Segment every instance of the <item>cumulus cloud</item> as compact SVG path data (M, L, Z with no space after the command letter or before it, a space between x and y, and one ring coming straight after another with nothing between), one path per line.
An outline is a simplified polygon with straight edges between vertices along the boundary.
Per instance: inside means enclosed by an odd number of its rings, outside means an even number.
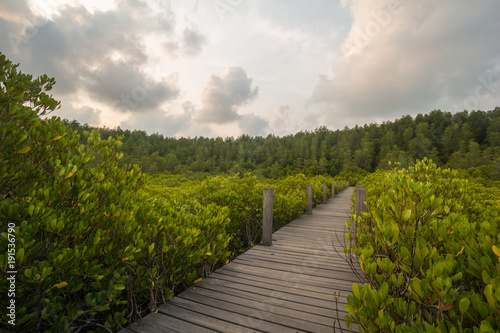
M180 90L177 85L176 75L173 75L170 79L159 82L155 82L150 78L137 66L123 62L115 62L108 60L103 63L101 67L96 68L88 73L86 88L89 93L96 99L113 105L118 107L117 111L128 112L128 111L137 112L147 111L159 108L163 102L176 98Z
M199 55L202 51L203 46L204 46L208 43L206 36L201 33L195 26L184 28L182 32L178 37L176 34L174 39L163 42L162 45L164 50L170 59L178 59L180 55L193 56Z
M145 112L162 107L163 103L176 99L180 91L175 73L166 78L151 78L144 68L153 66L145 40L149 37L162 38L167 35L173 35L175 20L168 7L153 10L148 3L136 0L124 0L116 2L116 7L111 10L90 12L83 5L63 6L48 19L34 15L29 9L26 13L19 13L24 9L28 8L26 1L2 2L1 8L13 13L12 17L0 17L0 26L10 33L0 37L0 47L10 59L21 59L21 70L36 75L46 74L56 78L57 83L54 88L54 94L64 101L64 96L70 97L79 92L85 92L97 102L122 112ZM24 17L24 24L15 18Z
M500 10L500 3L496 1L485 1L478 6L467 1L434 1L428 0L416 2L383 0L369 1L352 0L345 3L350 6L353 19L351 30L341 47L341 57L332 65L333 77L321 76L314 89L311 100L319 105L332 122L342 118L351 118L358 122L365 122L376 117L392 118L396 115L428 111L436 108L451 109L454 102L474 93L478 83L478 76L493 72L493 77L499 78L500 71L497 65L500 59L498 46L495 42L500 32L500 22L497 14ZM477 105L485 109L494 105Z
M196 29L192 28L185 28L182 35L182 42L185 54L194 56L200 53L203 45L207 42L206 37L202 34Z
M239 107L251 102L258 95L258 87L252 88L252 79L248 77L245 71L240 67L228 67L221 77L212 74L208 80L203 90L202 97L202 106L199 114L198 121L212 123L228 123L239 119L242 117L237 111Z

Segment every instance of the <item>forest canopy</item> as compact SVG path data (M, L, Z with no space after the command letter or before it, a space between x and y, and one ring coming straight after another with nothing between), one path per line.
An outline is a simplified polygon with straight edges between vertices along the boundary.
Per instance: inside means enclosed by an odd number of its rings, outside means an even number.
M280 137L271 134L266 137L252 137L244 134L238 137L214 138L197 137L193 138L172 138L157 134L148 135L145 131L101 128L100 132L103 139L109 136L116 138L122 136L124 158L119 163L126 164L137 164L147 173L168 173L205 172L212 174L232 174L250 172L269 178L276 178L299 173L303 173L312 176L322 174L337 175L340 171L362 169L371 173L380 168L387 169L389 161L399 163L403 167L413 165L415 161L426 157L430 158L439 166L461 169L472 169L486 179L500 180L500 107L487 111L463 111L454 114L438 110L414 117L408 115L396 120L333 131L323 126L313 131L304 131ZM91 129L87 124L82 125L75 121L64 121L72 129L82 133Z

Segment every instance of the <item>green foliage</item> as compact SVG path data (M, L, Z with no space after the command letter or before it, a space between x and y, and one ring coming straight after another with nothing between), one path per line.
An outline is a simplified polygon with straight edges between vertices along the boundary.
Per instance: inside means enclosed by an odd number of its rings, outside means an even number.
M368 281L362 286L353 284L353 295L348 296L346 322L359 322L364 332L496 332L500 331L500 238L499 228L500 218L500 203L497 190L460 178L458 172L439 168L430 161L424 159L411 168L377 172L365 178L362 182L367 192L367 210L356 222L357 228L353 236L356 241L352 248L346 248L346 253L359 256L360 265Z
M234 256L242 253L255 244L260 243L262 235L262 222L263 188L268 187L274 188L273 229L277 230L305 212L307 208L307 199L306 188L308 184L313 185L313 205L317 205L322 201L323 193L323 184L327 182L327 196L331 197L331 188L332 178L325 176L307 177L301 174L276 180L259 178L251 173L243 175L209 177L200 183L190 182L188 185L176 188L150 184L145 188L148 193L172 200L174 198L180 201L193 200L204 206L211 205L227 209L229 213L229 222L226 228L226 232L233 236L229 248ZM345 187L338 185L335 191L339 191ZM159 179L156 175L154 179Z
M243 174L250 172L260 177L279 179L290 175L303 174L308 176L325 175L336 176L340 171L358 168L371 172L378 168L390 169L388 162L398 163L405 168L414 165L416 159L431 158L437 165L455 168L484 167L488 169L488 180L500 180L500 107L490 111L464 111L453 114L436 110L424 115L420 114L415 117L405 116L390 122L360 126L333 131L323 126L313 131L307 131L281 137L270 135L266 137L252 137L245 135L235 138L171 138L158 134L149 135L140 130L101 129L102 138L122 136L124 157L119 161L120 165L129 163L141 165L142 171L150 174L159 173L183 174L187 172L216 175L223 174ZM87 124L81 125L75 121L67 122L70 127L82 133L90 130Z
M139 191L144 181L138 167L126 165L119 167L118 162L123 155L119 150L121 142L110 137L103 141L98 131L84 132L82 136L70 129L57 117L38 119L43 115L56 109L59 103L46 94L55 81L44 76L36 79L18 72L15 66L0 53L0 249L0 267L3 273L14 269L8 265L7 246L7 223L15 223L16 249L16 325L7 329L25 332L41 331L62 332L95 330L104 327L116 329L154 309L161 303L189 284L197 277L206 274L219 261L225 262L230 254L227 248L231 238L225 231L229 214L228 210L211 204L203 205L195 201L184 201L153 199ZM0 300L4 309L10 300L7 295L7 279L0 281ZM7 311L2 311L2 329L6 329Z
M354 166L350 166L341 171L336 177L336 178L343 179L347 179L350 181L350 185L353 186L369 174L366 170Z

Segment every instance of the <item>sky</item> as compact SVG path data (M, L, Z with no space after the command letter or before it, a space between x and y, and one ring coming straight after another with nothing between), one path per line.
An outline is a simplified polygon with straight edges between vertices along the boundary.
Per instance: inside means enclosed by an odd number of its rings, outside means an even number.
M35 76L46 74L56 79L56 85L51 92L54 98L61 101L61 108L51 115L92 125L144 131L172 137L208 137L286 135L325 126L333 130L392 120L408 115L424 114L436 109L453 113L465 110L490 110L500 105L500 0L420 0L172 0L0 0L0 50L24 72Z

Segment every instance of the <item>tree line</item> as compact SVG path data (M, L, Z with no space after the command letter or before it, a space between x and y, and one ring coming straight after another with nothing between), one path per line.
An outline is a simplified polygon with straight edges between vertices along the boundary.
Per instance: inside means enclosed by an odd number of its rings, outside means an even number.
M419 114L415 117L408 115L396 120L350 128L346 127L342 130L330 130L324 126L318 128L313 131L304 131L280 137L271 134L266 137L252 137L244 134L238 137L214 138L199 137L189 138L178 138L166 137L157 133L149 135L143 130L131 130L100 128L101 137L122 138L124 155L121 164L137 164L147 173L164 173L207 172L213 174L231 174L251 172L270 178L277 178L298 173L303 173L312 176L322 174L337 175L340 171L359 168L371 172L380 168L388 168L388 162L398 162L403 167L413 165L415 160L428 157L440 166L464 169L478 167L487 178L498 179L500 175L500 107L487 111L464 111L453 114L436 109L425 115ZM81 133L93 129L86 124L65 120L69 127Z

